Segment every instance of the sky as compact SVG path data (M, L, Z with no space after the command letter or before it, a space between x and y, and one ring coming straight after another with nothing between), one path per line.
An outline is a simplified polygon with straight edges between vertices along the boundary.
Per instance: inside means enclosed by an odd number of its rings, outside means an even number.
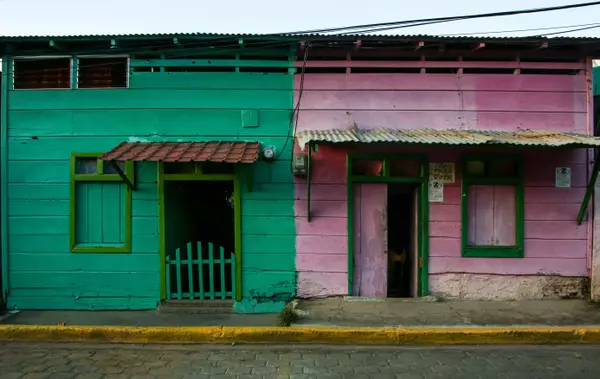
M505 0L501 1L447 0L413 1L401 0L305 0L298 2L275 0L222 0L218 1L194 0L104 0L100 1L72 0L0 0L0 35L47 35L210 32L219 33L279 33L383 22L526 9L579 3L587 0ZM517 16L489 18L399 29L385 32L392 34L457 34L476 33L562 26L574 26L561 30L575 29L575 25L600 23L600 5L584 8ZM583 36L600 37L600 27L558 36ZM495 36L519 36L553 32L557 30L491 34Z

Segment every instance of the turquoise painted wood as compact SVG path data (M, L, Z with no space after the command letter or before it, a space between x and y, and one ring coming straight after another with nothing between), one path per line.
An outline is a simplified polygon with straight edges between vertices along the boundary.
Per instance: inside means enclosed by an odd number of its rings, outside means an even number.
M95 310L154 309L160 300L160 267L166 263L159 258L157 164L152 162L136 163L136 189L132 195L132 244L130 253L70 253L69 248L70 153L107 151L122 141L155 141L256 140L262 144L275 146L279 159L273 163L259 162L253 166L254 181L251 193L243 176L241 189L242 227L242 301L234 308L240 312L278 311L282 300L295 296L294 184L289 164L293 145L290 141L290 118L293 106L293 76L287 73L237 72L134 72L129 79L130 89L8 91L7 102L7 186L9 246L9 282L8 307L19 309L91 309ZM234 272L228 265L214 272L216 284L222 276L233 277ZM256 111L257 127L243 127L244 116ZM196 290L207 295L210 290L207 277ZM221 256L218 249L212 265L218 266ZM215 288L213 297L221 299L223 295ZM180 274L189 281L189 270ZM286 66L286 61L275 64ZM101 212L111 212L103 207Z
M76 243L83 246L87 245L92 246L112 244L116 245L120 245L124 243L125 219L125 198L126 188L125 184L119 183L87 182L78 182L76 185L76 192L77 204L75 212L76 214Z
M204 252L200 241L195 244L187 243L182 257L182 250L178 247L174 253L166 257L167 299L190 300L198 299L202 300L227 299L234 299L236 294L235 282L236 264L234 252L227 251L221 246L216 246L211 243L207 244L208 248ZM205 276L207 272L209 276L208 280L209 288L205 292ZM230 274L228 278L225 273ZM217 275L219 280L215 281Z

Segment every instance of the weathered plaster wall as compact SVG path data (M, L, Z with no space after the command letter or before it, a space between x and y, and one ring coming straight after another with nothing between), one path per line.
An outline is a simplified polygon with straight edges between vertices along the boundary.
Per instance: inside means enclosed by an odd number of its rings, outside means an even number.
M545 129L585 133L588 129L586 107L586 76L539 75L353 74L305 74L298 129L316 129L349 128L355 124L362 128L386 127L391 128L447 128L513 130L520 128ZM584 193L588 175L587 152L582 149L554 151L519 151L526 159L525 206L525 258L515 259L462 258L460 247L461 226L460 153L483 151L474 149L468 151L450 148L420 149L398 147L393 152L420 152L429 154L431 162L456 162L456 183L445 186L444 203L430 203L430 254L429 269L433 289L463 273L507 277L544 275L575 278L587 277L586 254L588 243L587 221L578 227L575 220ZM296 262L298 273L298 295L303 297L347 294L347 237L345 149L320 145L318 153L313 153L312 222L308 224L297 218ZM556 166L572 167L572 188L554 188ZM304 180L296 180L296 214L305 213L306 186ZM516 284L503 291L517 296L520 287ZM371 145L361 151L375 150ZM299 74L294 81L299 88Z
M450 273L446 274L432 275L429 282L431 294L450 299L473 300L501 300L562 299L585 298L589 295L589 277L569 277L553 275L520 275L516 276L498 275L474 274L467 273L461 274Z
M281 157L274 163L259 162L255 164L253 193L243 184L242 202L243 302L235 305L239 312L274 311L280 309L284 301L295 295L295 234L293 188L290 164L292 142L288 140L293 80L291 75L274 73L155 73L134 73L128 89L53 90L9 91L9 194L9 246L10 290L8 307L22 309L154 309L160 297L157 176L156 163L138 164L137 176L139 187L133 194L133 233L132 252L128 254L74 254L69 251L69 160L71 152L107 151L124 140L160 141L193 141L227 139L260 141L264 145L274 145ZM242 128L241 110L259 110L259 127Z

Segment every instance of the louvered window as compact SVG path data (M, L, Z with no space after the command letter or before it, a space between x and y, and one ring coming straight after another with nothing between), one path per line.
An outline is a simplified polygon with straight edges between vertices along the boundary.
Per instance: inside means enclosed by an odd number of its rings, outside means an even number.
M127 87L127 80L128 70L127 57L121 57L93 58L78 58L78 88L122 88Z
M33 58L29 59L14 59L14 89L42 89L65 88L70 88L71 74L71 58Z

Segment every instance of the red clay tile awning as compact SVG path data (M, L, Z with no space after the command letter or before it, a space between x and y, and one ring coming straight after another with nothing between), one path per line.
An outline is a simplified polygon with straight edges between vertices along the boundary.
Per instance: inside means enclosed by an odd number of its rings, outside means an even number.
M124 142L101 156L100 159L107 161L113 160L118 161L152 161L175 162L203 162L240 163L253 163L258 159L260 143L256 142L233 142L212 141L208 142Z

